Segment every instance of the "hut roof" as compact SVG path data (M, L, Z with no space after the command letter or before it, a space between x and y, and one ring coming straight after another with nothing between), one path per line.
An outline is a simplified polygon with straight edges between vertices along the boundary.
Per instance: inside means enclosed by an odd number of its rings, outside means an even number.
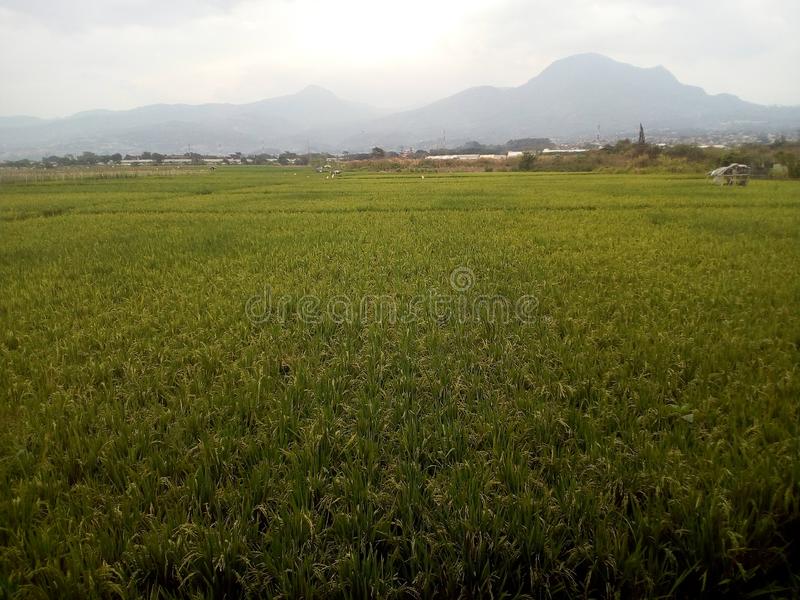
M729 165L715 169L709 173L709 177L715 177L725 175L737 174L741 174L749 172L750 168L748 165L737 163L733 163Z

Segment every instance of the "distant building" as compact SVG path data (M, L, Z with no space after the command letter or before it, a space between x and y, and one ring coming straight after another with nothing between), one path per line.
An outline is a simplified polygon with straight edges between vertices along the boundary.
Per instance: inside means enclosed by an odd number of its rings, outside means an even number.
M154 164L155 160L149 159L134 158L128 159L126 158L121 161L120 164L126 166L133 166L150 165Z
M582 148L571 148L555 149L547 148L542 150L542 154L567 154L584 153L589 150Z
M433 155L426 157L426 160L439 161L467 161L490 160L505 160L508 155L500 154L459 154L455 155Z

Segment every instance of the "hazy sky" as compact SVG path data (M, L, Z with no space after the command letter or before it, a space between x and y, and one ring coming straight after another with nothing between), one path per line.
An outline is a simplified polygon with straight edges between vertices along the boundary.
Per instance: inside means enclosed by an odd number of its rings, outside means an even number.
M729 92L762 104L800 104L800 0L610 0L599 2L580 0L407 0L391 2L359 0L0 0L0 115L61 116L93 108L123 109L151 103L245 102L295 92L309 84L323 85L342 97L391 108L416 106L475 85L515 86L529 80L555 59L579 52L599 52L639 66L665 65L683 82L698 85L713 93Z

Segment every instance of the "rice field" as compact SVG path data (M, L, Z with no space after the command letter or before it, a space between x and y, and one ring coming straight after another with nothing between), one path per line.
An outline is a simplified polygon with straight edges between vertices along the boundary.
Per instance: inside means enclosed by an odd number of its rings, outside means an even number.
M491 173L409 175L352 172L332 181L309 170L244 167L177 176L0 183L0 598L206 598L701 597L736 596L797 597L800 588L800 183L756 180L748 188L722 189L698 178L664 176Z

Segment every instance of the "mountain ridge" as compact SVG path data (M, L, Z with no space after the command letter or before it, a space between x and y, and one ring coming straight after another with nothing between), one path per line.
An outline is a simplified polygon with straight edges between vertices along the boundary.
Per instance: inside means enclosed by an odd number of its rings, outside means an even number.
M138 151L175 152L191 146L195 151L207 153L305 150L312 140L314 149L323 151L364 150L376 145L389 148L437 146L445 139L454 144L475 140L489 144L527 137L548 137L558 139L589 139L599 131L611 138L628 134L642 121L651 133L742 131L776 132L800 128L800 106L766 106L747 102L731 94L708 94L700 87L683 84L665 66L636 67L596 53L583 53L555 60L536 76L516 87L474 86L414 109L387 114L366 104L344 100L322 86L310 85L296 93L247 103L153 104L122 111L92 110L53 120L22 116L0 117L0 159L80 152L134 152Z

